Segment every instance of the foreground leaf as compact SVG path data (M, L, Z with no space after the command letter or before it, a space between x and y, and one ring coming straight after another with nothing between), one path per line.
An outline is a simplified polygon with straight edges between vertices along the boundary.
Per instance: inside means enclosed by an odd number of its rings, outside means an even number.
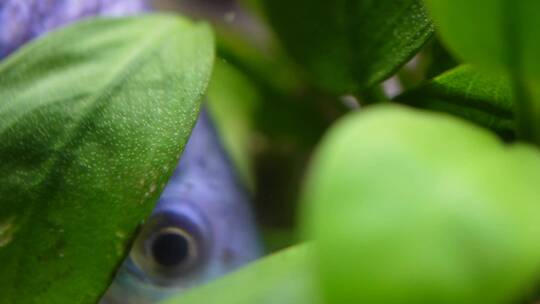
M84 22L51 34L29 45L7 59L0 67L0 193L0 303L96 303L108 285L116 268L122 260L137 225L146 217L175 166L197 116L200 101L209 79L213 57L213 38L208 26L194 24L175 17L154 15L144 17Z
M283 43L297 61L304 65L316 82L328 90L339 93L350 92L364 89L379 82L389 76L405 62L413 56L432 34L433 28L420 0L397 0L361 1L339 0L335 1L311 0L290 1L284 0L263 0L268 18Z
M461 117L477 124L493 130L507 139L514 137L515 129L513 110L514 102L510 83L506 77L483 73L469 66L460 66L433 79L425 84L406 92L395 98L395 101L421 108L449 113Z
M537 188L540 177L540 153L533 147L521 144L505 145L489 132L451 116L416 110L395 105L373 107L349 116L330 131L317 152L305 190L306 222L310 236L315 238L314 249L317 273L327 303L372 303L401 304L416 303L467 304L488 303L493 304L518 303L535 284L540 268L540 193Z
M313 285L311 269L311 247L307 245L298 245L256 262L237 272L188 293L164 302L164 304L192 304L209 303L232 304L315 304L320 303L317 291Z

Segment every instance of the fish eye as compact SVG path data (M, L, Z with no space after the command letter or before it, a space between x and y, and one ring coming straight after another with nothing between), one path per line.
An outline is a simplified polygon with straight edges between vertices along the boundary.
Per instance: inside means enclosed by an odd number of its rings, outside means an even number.
M152 238L149 243L151 253L154 260L157 264L163 267L177 267L181 266L188 268L191 264L195 263L199 254L198 243L190 233L180 228L172 226L164 228L157 232Z
M172 285L180 280L188 278L196 274L198 269L202 269L205 265L210 247L210 238L206 223L199 214L186 209L160 212L154 214L144 226L136 239L130 254L131 261L140 276L151 280L159 285Z

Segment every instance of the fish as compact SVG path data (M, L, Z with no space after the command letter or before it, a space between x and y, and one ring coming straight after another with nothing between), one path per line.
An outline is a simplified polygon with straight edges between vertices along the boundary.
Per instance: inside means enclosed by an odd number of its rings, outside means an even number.
M151 215L140 228L128 255L117 272L111 285L102 298L100 304L113 304L117 303L136 304L155 303L222 276L262 256L263 249L252 208L252 195L221 140L218 130L207 108L203 106L195 126L174 172L164 189ZM125 16L146 13L152 8L143 0L3 0L0 3L0 59L8 56L26 43L48 32L76 21L95 16Z
M177 168L163 191L155 209L139 234L129 256L120 269L112 285L104 297L102 304L129 303L138 304L153 303L181 293L190 288L200 285L234 270L260 257L263 252L252 210L249 192L234 169L234 164L227 155L207 110L203 109L194 128Z

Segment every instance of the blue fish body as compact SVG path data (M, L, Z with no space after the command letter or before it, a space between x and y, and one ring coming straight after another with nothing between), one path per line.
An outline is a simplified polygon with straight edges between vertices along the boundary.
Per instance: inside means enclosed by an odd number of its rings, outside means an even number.
M94 16L123 16L132 15L144 12L149 8L145 0L0 0L0 59L7 56L25 43L45 33L61 26L66 25L75 21Z

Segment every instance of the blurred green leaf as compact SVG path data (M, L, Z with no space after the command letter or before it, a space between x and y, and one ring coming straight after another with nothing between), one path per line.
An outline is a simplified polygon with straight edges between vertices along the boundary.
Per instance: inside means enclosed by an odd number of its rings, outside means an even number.
M0 65L0 220L0 303L96 303L112 279L115 269L123 259L136 227L150 212L162 189L175 166L197 116L200 101L210 77L214 51L212 34L208 26L196 24L172 16L150 15L145 17L108 20L102 19L84 22L51 34L28 45Z
M242 153L240 168L246 167L249 162L245 157L247 153L251 154L255 171L255 199L258 222L268 231L288 231L294 223L298 192L307 160L324 131L330 124L346 110L337 100L336 96L330 96L321 92L308 84L298 71L298 66L292 63L271 37L263 44L238 33L226 26L216 24L218 56L222 58L217 64L210 90L210 108L214 107L214 99L228 99L218 102L221 109L210 110L218 112L216 117L218 124L222 121L223 136L233 135L226 132L233 131L229 126L234 126L239 132L235 135L236 139L244 138L243 143L235 142L228 146ZM270 246L273 250L291 242L287 240ZM247 99L257 99L255 107L246 104ZM249 150L242 147L249 140ZM244 132L253 127L251 135ZM275 243L274 236L270 236L271 243ZM223 96L219 91L226 91Z
M284 0L263 0L263 4L270 22L285 46L299 63L303 64L312 75L314 81L324 88L335 93L350 93L362 90L381 81L389 76L414 55L432 34L433 28L420 0L405 0L353 1L339 0L335 1L309 0L290 1Z
M311 270L311 245L304 244L293 247L264 258L228 276L167 301L162 304L194 304L209 303L232 304L315 304L320 303L317 290L314 286Z
M247 78L235 68L231 65L222 60L217 60L215 65L211 82L208 91L208 108L214 120L218 127L219 134L245 182L254 190L254 169L252 165L253 155L251 155L253 135L255 130L254 113L260 104L260 95L255 85Z
M500 75L488 74L479 71L470 66L464 65L447 72L416 88L405 92L393 100L420 108L444 112L458 116L495 131L506 138L514 137L515 128L513 117L513 96L511 86L507 78Z
M216 26L216 41L218 54L226 61L234 65L253 81L262 83L280 91L291 91L298 90L303 84L304 79L298 75L298 71L296 66L291 64L291 60L284 55L282 50L277 46L274 40L269 38L265 43L254 41L223 26Z
M428 7L437 25L442 38L457 55L467 61L488 68L502 68L509 71L515 71L528 77L540 78L540 62L537 58L540 51L540 2L536 0L509 1L505 0L425 0Z
M306 187L304 201L306 208L305 228L314 239L315 266L327 303L383 303L387 304L424 303L470 304L487 303L513 303L521 298L534 284L540 270L540 194L537 183L540 178L540 155L537 149L524 145L505 145L490 133L449 115L430 113L394 105L383 105L350 115L333 128L323 141L316 155Z

